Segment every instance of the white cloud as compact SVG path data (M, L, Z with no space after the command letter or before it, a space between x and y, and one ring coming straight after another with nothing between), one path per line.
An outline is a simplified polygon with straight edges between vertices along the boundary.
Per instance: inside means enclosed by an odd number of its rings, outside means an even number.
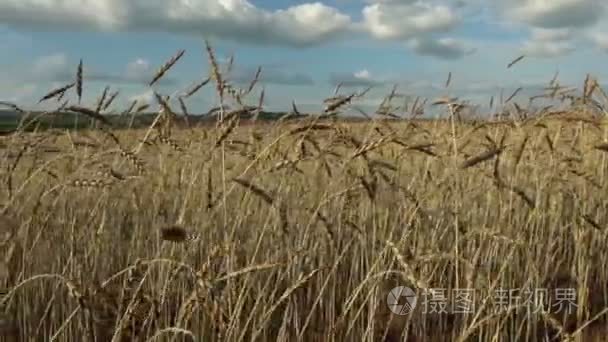
M608 52L608 35L605 33L599 32L595 32L590 34L590 36L591 40L595 43L596 47L606 52Z
M149 62L145 59L141 58L137 58L137 59L129 63L126 68L126 76L133 78L139 78L143 76L141 75L146 75L151 74L151 67Z
M606 6L604 0L502 0L506 9L506 14L510 19L543 28L589 27L593 25L604 15L604 11Z
M364 69L360 71L354 73L354 75L356 78L365 79L370 79L371 77L371 73L366 69Z
M372 87L376 86L383 85L385 82L374 77L370 71L366 69L363 69L353 73L331 73L328 81L330 85L334 85L340 84L344 87Z
M155 102L155 98L154 91L152 90L148 90L143 92L135 94L129 97L129 102L135 101L136 100L141 104L145 103L150 104L156 103Z
M458 59L475 52L475 49L469 48L462 42L451 38L429 39L431 38L417 38L411 41L410 45L413 51L421 55L431 56L443 59L450 60Z
M555 29L532 28L532 39L540 41L563 41L571 39L573 36L572 30L567 28Z
M547 58L563 56L572 52L576 49L571 43L567 42L538 41L537 41L527 41L522 48L522 52L527 55L535 57L543 57Z
M598 47L608 52L608 38L604 36L597 38L597 43Z
M326 41L348 30L351 24L350 17L333 8L319 2L302 4L275 11L269 11L258 8L246 0L169 0L165 1L137 0L1 0L0 5L0 22L17 27L30 26L113 31L132 30L162 31L185 34L216 36L220 38L252 43L272 43L290 45L308 45Z
M37 26L78 27L105 29L115 28L120 25L123 20L124 6L121 6L121 0L6 0L0 1L0 21L4 23L8 23L20 26L32 25Z
M557 57L565 55L575 51L576 48L572 41L575 36L573 32L569 29L543 29L533 28L530 40L525 41L522 48L522 52L527 55L535 57Z
M453 28L460 23L461 18L448 6L440 4L432 4L419 1L396 1L382 1L366 6L362 11L365 28L375 37L381 39L407 40L424 34L436 32L444 32Z

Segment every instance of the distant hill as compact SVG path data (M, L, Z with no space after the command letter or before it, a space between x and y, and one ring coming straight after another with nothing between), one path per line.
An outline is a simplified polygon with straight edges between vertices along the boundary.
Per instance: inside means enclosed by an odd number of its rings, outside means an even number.
M93 127L93 123L91 119L83 115L67 111L45 115L41 115L43 112L32 112L29 116L30 119L40 116L38 120L28 128L28 130L39 129L57 128L64 129L84 129ZM116 129L149 127L153 122L158 113L139 113L134 116L130 115L103 114L112 124ZM15 129L23 118L24 114L9 110L0 110L0 133L5 133L10 132ZM187 125L188 121L192 125L202 125L208 123L212 123L216 121L217 117L214 113L213 115L191 115L187 118L184 116L179 116L180 124ZM277 120L288 113L282 112L261 112L258 117L258 120L265 121L270 121ZM242 119L246 120L251 119L251 115L242 115ZM299 115L299 119L308 115Z

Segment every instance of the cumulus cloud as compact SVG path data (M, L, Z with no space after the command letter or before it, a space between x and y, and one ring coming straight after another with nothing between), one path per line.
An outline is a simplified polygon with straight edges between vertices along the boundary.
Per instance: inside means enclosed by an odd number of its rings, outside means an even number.
M527 55L535 57L557 57L565 55L575 51L576 48L571 41L574 37L574 35L570 29L542 29L534 28L530 39L525 42L522 48L522 52Z
M155 98L154 91L152 90L146 90L146 91L138 93L132 95L128 98L129 102L136 101L139 103L153 103L155 102Z
M605 0L503 0L506 10L507 16L513 20L519 21L536 27L547 28L588 27L594 25L604 14L606 7Z
M461 19L453 9L445 5L419 1L405 0L375 0L373 4L364 7L362 11L363 17L363 23L367 30L375 37L381 39L392 39L407 40L425 34L436 32L444 32L450 30L460 23Z
M340 84L344 87L369 87L378 86L384 84L385 82L374 78L370 72L366 69L365 69L352 73L334 73L330 74L329 80L329 84L334 86Z
M459 59L467 55L474 53L476 49L469 48L463 43L452 38L442 38L438 39L424 38L415 38L410 44L410 46L415 53L422 55L431 56L443 59L450 60Z
M318 2L302 4L274 11L269 11L258 8L246 0L173 0L161 1L139 0L2 0L0 4L0 22L17 27L32 26L48 28L114 31L130 30L161 31L185 34L217 36L219 38L251 43L270 43L300 46L323 42L335 37L348 30L351 24L350 17L331 7Z
M570 53L576 50L576 49L571 43L567 42L536 41L535 41L527 41L522 48L522 52L527 55L535 57L557 57L565 55Z
M532 28L532 39L540 41L564 41L573 38L573 31L567 28L555 29Z
M146 74L150 73L151 69L150 62L142 58L137 58L137 59L129 63L126 68L126 76L130 78L139 78Z
M596 33L591 34L591 38L598 48L606 52L608 52L608 35L601 33L598 32Z

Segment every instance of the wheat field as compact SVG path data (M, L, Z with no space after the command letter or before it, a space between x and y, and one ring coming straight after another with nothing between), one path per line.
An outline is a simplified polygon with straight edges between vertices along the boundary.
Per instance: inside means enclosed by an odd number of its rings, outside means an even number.
M101 113L117 95L104 92L96 106L62 103L62 107L93 121L92 129L24 131L27 121L0 141L0 180L0 339L4 341L604 341L608 333L608 254L607 250L608 124L601 110L603 91L588 77L580 95L562 95L566 110L530 112L516 105L504 113L516 113L496 120L474 120L458 116L463 105L451 99L437 102L450 114L447 119L391 118L388 106L371 120L353 123L334 115L364 94L333 95L323 114L250 124L263 104L263 97L248 99L257 82L242 90L230 85L207 44L211 75L178 100L182 111L187 113L185 99L204 86L215 86L221 105L215 125L177 125L177 111L163 95L157 94L158 116L149 128L114 130ZM410 313L394 314L386 302L390 291L395 286L407 286L416 291L418 302ZM82 61L75 72L75 83L51 91L42 101L62 98L68 91L82 97ZM185 52L181 50L150 79L153 86ZM467 310L461 310L464 290L469 293ZM526 302L524 293L545 294ZM137 115L133 104L126 115Z

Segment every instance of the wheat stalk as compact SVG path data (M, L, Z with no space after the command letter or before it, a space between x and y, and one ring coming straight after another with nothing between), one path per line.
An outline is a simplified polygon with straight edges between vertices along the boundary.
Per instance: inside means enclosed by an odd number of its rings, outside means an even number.
M183 50L180 50L173 56L162 65L157 71L152 79L149 84L149 86L151 86L163 77L170 68L174 66L177 61L181 58L182 58L186 51L182 49Z

